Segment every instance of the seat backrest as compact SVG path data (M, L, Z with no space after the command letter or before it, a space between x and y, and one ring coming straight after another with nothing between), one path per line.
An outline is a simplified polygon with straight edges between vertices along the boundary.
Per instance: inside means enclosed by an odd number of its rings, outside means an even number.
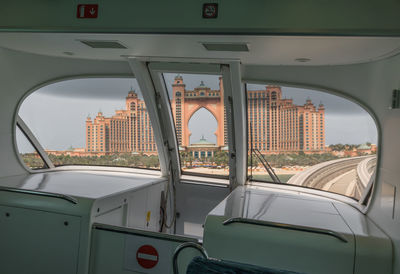
M199 257L195 257L188 266L186 274L196 274L200 273L217 274L263 274L299 274L296 272L267 268L258 266L241 263L207 258Z

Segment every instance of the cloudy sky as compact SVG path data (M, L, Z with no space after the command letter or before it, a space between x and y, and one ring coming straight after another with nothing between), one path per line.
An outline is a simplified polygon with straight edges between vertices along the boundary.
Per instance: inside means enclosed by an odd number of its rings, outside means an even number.
M124 108L124 102L128 92L132 87L141 96L137 82L132 78L125 78L105 79L93 78L91 79L70 80L45 86L27 97L21 106L19 113L41 143L47 149L65 150L70 147L85 147L85 121L88 115L93 118L100 110L106 116L112 116L116 110ZM377 143L377 134L375 125L368 113L356 104L342 98L325 93L302 89L283 87L283 97L292 98L297 105L302 105L308 97L316 104L323 103L326 109L326 144L345 143L361 144L367 142ZM214 133L217 127L217 123L212 114L204 108L195 113L189 123L189 128L192 133L191 142L197 142L203 134L206 139L212 142L216 141ZM199 85L202 79L209 88L218 89L218 76L202 75L182 75L187 89L191 90ZM165 74L164 78L170 94L171 87L175 74ZM248 90L256 90L265 89L265 85L248 85ZM26 145L20 145L26 149Z

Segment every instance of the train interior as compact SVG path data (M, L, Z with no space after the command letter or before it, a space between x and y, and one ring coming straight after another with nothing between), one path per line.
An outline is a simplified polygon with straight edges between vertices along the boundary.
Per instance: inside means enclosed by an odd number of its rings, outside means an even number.
M137 17L128 22L129 11L101 2L97 20L79 18L81 5L62 4L59 8L42 2L37 6L27 3L32 12L24 19L0 16L0 148L0 273L186 273L207 273L201 265L218 265L220 272L233 268L261 273L400 273L399 187L400 123L400 39L396 33L395 12L389 12L400 4L392 2L383 23L374 29L365 17L374 13L375 5L360 11L353 7L345 11L343 24L338 18L317 17L315 22L303 21L297 25L296 20L259 22L249 14L261 15L265 5L252 3L241 19L244 23L238 25L237 19L245 1L236 1L238 6L227 10L220 1L219 17L214 21L197 15L199 5L173 3L168 7L161 4L156 10L150 3L142 4L143 10L157 13L147 17L136 10ZM158 13L163 6L169 13L179 6L190 16L178 18ZM317 9L309 13L330 14L316 1L312 1ZM6 9L11 14L17 14L18 8L9 2ZM363 19L359 25L352 24L351 16L357 14ZM330 11L338 16L343 10L343 4L339 4ZM272 19L282 12L277 5L272 7ZM285 6L294 19L302 16ZM54 15L60 7L69 12ZM342 142L343 148L333 145Z

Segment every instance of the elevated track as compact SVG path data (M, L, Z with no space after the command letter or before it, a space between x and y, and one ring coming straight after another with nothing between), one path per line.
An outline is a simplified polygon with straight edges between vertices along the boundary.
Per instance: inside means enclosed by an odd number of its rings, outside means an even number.
M349 196L359 199L363 191L366 187L372 177L376 164L376 156L362 156L360 157L345 158L321 163L311 167L308 169L293 176L287 183L325 190Z

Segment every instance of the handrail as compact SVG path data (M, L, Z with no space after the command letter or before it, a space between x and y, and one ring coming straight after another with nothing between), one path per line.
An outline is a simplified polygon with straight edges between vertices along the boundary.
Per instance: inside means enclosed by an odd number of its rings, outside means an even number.
M265 221L250 219L238 217L234 217L236 218L231 218L223 222L223 225L228 225L234 223L241 223L257 225L272 227L291 230L301 231L321 234L328 235L336 238L346 243L348 242L346 238L341 234L337 232L331 230L304 226L288 224L273 222L269 221Z
M173 273L175 274L179 274L178 267L177 259L179 254L183 249L191 247L192 248L196 249L201 253L204 258L208 259L209 257L206 251L201 245L191 242L186 242L184 243L183 243L176 248L173 255Z
M164 233L141 229L134 228L128 227L124 227L106 224L100 223L93 223L92 228L93 229L118 233L125 234L134 235L162 240L182 243L189 242L196 242L199 240L195 238L190 238L190 237Z
M21 193L33 195L49 197L55 198L62 199L74 204L78 204L78 203L77 199L67 195L55 193L44 192L32 190L22 189L16 188L0 187L0 191L12 192L17 193Z

